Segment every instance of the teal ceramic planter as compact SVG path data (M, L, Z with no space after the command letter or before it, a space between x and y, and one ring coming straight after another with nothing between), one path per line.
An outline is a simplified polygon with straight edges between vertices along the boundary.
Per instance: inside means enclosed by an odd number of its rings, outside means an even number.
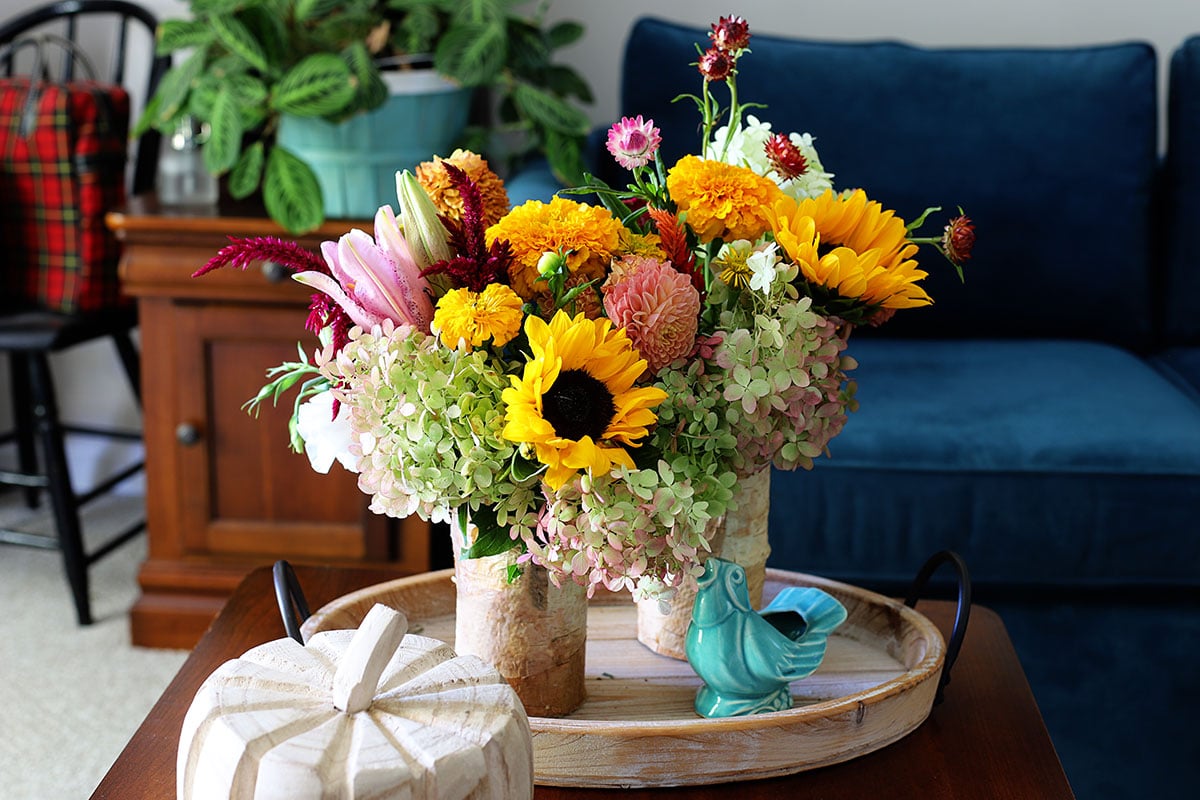
M326 217L334 218L372 219L379 206L396 202L395 172L412 168L436 155L447 156L467 124L472 90L455 85L430 70L383 74L391 93L384 105L366 114L361 114L336 125L320 119L285 115L280 122L276 142L307 163L315 173L322 192Z

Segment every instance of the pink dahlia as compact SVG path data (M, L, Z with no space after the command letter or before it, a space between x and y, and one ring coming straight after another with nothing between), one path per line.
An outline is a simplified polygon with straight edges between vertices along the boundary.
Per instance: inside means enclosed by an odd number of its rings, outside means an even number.
M700 296L690 278L666 263L644 256L626 256L614 265L613 274L604 286L604 310L615 325L623 327L652 373L691 353L695 344L700 308Z
M625 117L610 128L607 140L607 148L621 166L630 170L647 165L653 158L661 143L661 137L659 129L655 127L652 120L643 120L642 115L632 118Z

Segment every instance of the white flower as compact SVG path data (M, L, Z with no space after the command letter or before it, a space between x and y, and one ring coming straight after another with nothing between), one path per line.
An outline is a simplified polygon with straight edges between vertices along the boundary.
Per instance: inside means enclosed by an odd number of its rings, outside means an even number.
M357 472L357 458L349 451L353 438L347 407L343 404L339 409L337 419L333 418L332 410L334 398L332 391L326 391L314 396L300 406L297 413L296 431L304 442L305 452L314 470L323 474L328 473L335 458L348 471Z
M757 251L747 258L746 263L752 273L750 278L749 285L752 291L760 291L769 296L771 285L778 273L777 267L778 259L776 252L777 246L774 242L761 250Z
M747 168L759 175L772 178L784 193L797 200L819 196L832 187L833 174L825 171L813 142L813 137L807 133L790 133L788 138L800 151L804 157L808 167L802 175L788 180L773 169L766 154L766 143L772 135L771 123L760 121L755 115L747 115L744 125L731 132L728 126L721 127L714 134L713 141L706 150L704 157Z

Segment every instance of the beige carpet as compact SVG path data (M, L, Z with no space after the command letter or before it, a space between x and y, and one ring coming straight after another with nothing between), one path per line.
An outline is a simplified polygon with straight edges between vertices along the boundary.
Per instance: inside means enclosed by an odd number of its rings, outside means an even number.
M137 596L136 570L146 554L144 533L90 568L94 626L78 628L58 552L0 544L0 798L7 800L70 800L88 798L187 656L184 652L134 648L129 644L128 611ZM102 539L140 513L141 497L98 500L89 510L89 540ZM45 530L46 522L21 508L12 492L0 493L0 523L24 529Z

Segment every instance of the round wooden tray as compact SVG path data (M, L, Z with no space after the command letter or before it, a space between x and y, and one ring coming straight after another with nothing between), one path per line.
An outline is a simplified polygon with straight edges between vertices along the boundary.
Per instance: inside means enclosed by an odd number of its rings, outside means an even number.
M705 720L691 708L700 681L688 663L655 654L636 640L636 609L629 596L617 594L594 598L589 607L587 659L587 701L568 718L529 718L533 735L535 782L545 785L611 787L696 785L785 775L849 760L899 740L924 722L931 709L945 656L945 642L930 620L899 602L859 588L803 574L768 569L764 603L786 586L818 586L836 597L848 610L848 619L831 637L825 660L815 674L792 684L794 709L746 717ZM377 601L406 612L412 631L453 644L455 596L452 569L379 584L336 599L313 614L302 627L305 638L320 630L355 627Z

